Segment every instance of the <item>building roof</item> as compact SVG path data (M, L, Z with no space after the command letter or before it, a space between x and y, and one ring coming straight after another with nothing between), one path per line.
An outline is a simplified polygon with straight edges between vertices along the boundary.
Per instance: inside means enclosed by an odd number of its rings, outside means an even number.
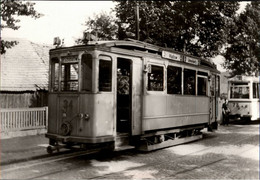
M34 91L38 89L48 89L48 74L49 62L48 58L49 54L49 49L51 49L51 46L45 45L41 45L37 44L25 39L2 38L5 40L10 41L16 40L20 43L10 49L7 49L6 53L1 55L1 64L0 69L1 73L0 86L0 91Z

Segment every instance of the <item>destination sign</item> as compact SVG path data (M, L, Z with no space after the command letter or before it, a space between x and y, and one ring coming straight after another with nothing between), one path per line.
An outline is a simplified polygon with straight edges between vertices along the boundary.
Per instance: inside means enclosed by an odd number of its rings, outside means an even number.
M162 51L162 57L165 58L174 60L179 61L181 61L181 55L174 53L166 51Z
M62 57L62 63L67 63L78 62L78 56L65 56L67 57Z
M189 57L185 57L184 61L187 63L197 65L199 65L199 63L198 59L193 58Z

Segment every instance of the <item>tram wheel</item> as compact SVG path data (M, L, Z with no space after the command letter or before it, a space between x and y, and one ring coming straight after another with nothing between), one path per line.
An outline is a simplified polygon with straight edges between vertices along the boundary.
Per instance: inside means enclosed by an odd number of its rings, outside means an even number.
M48 146L47 149L46 149L48 154L52 154L53 152L53 150L51 146Z

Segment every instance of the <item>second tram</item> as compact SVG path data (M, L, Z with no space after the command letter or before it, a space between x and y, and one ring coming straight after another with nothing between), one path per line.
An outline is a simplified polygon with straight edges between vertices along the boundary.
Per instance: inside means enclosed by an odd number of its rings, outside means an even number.
M259 79L260 77L252 76L248 76L238 75L228 80L228 97L229 103L228 105L231 112L230 111L230 116L233 117L247 118L249 120L258 120L259 118L259 112L260 108L259 103L260 103L259 98Z
M147 151L196 140L202 138L201 129L217 127L217 101L219 94L219 72L211 61L188 55L165 48L134 40L123 40L125 41L89 42L85 45L57 48L50 50L50 59L49 112L48 132L46 136L50 141L50 145L47 149L49 153L62 147L70 147L74 145L80 145L87 148L94 146L109 147L113 149L131 146Z

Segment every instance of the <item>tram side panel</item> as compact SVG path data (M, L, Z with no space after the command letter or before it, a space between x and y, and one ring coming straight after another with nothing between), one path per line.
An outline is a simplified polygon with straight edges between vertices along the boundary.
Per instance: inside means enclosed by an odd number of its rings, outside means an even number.
M72 136L92 138L109 135L113 135L113 124L114 114L113 109L114 105L113 100L113 93L109 94L69 94L63 95L53 94L49 94L49 120L48 133L60 135L68 135Z
M57 122L58 118L57 111L58 103L57 94L50 94L49 92L48 99L48 133L56 134L58 133L57 130L58 124L57 126L58 120Z
M113 122L114 116L115 116L113 111L114 107L113 98L113 94L111 93L102 93L98 94L81 94L80 109L80 113L82 118L79 120L78 127L79 131L78 135L80 136L87 137L97 137L109 135L113 135Z
M207 124L209 121L209 98L207 97L183 96L173 95L148 95L144 97L144 110L143 131L155 130L158 129L172 128L191 125L200 124Z
M51 102L49 104L50 113L49 124L49 128L50 126L48 133L53 133L61 135L70 135L74 136L78 134L77 129L77 122L79 118L79 111L78 96L74 94L65 94L67 95L61 94L51 94L50 97Z

